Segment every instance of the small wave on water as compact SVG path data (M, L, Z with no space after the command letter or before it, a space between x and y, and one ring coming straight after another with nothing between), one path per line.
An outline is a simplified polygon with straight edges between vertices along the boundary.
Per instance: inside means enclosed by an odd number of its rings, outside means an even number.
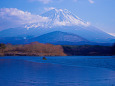
M42 60L42 57L20 57L16 56L18 57L0 57L0 86L115 86L115 73L114 69L115 67L115 63L114 65L115 59L112 57L90 57L79 57L47 57L46 56L47 60Z

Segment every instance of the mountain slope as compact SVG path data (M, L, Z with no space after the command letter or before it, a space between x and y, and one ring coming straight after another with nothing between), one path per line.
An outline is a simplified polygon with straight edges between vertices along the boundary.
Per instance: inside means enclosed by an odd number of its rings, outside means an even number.
M52 10L51 10L43 14L42 15L42 16L51 18L52 20L53 21L49 22L47 26L54 27L59 29L59 31L70 32L78 35L84 38L94 42L106 42L104 43L109 42L113 42L110 40L115 39L115 37L114 37L109 34L106 34L108 33L102 31L97 28L92 26L87 22L85 22L81 19L67 10L63 10L59 9L60 10L54 9Z
M59 9L53 9L49 11L41 15L42 16L47 17L52 20L46 24L46 26L52 28L50 27L61 26L71 26L75 25L82 26L87 26L91 25L87 22L84 22L83 20L76 16L66 9L65 10Z
M48 22L46 22L40 26L39 24L38 26L38 23L29 24L24 26L25 27L13 28L2 31L0 31L0 37L21 37L29 39L33 37L35 37L45 34L56 31L67 32L65 33L70 33L78 35L83 38L93 42L104 43L110 43L115 42L115 37L112 36L108 34L103 31L102 31L97 28L92 26L87 22L85 22L81 19L67 10L57 9L52 9L52 10L45 12L47 13L42 14L42 16L47 17L48 17L50 21Z
M59 31L56 31L49 33L36 37L29 40L29 42L32 42L37 41L41 43L47 43L56 44L60 44L67 43L65 44L70 43L77 43L75 44L80 43L84 43L84 44L89 42L89 41L77 35L69 33Z

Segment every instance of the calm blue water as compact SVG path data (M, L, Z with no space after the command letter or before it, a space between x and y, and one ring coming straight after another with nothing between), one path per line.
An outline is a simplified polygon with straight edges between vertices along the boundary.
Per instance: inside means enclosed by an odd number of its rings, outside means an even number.
M46 56L47 60L42 60L42 57L20 57L18 56L14 57L10 56L12 57L0 57L0 86L115 86L115 57L109 56L82 56L64 57L47 57Z

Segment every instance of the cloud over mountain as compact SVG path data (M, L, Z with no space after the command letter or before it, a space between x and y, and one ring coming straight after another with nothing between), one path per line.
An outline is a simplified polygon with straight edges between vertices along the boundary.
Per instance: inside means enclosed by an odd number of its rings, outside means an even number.
M89 26L90 24L89 22L85 22L81 19L78 17L74 15L69 11L66 8L65 10L61 9L49 8L48 11L41 16L39 15L34 15L29 12L25 12L16 8L4 8L0 9L0 30L6 29L9 28L13 28L23 26L28 29L31 28L46 27L62 26L71 26L76 25Z
M45 4L48 4L52 2L60 2L60 1L64 1L64 0L29 0L29 1L38 1L38 2L41 2ZM88 0L92 5L94 2L93 0ZM80 0L73 0L74 1L76 2L76 1L80 1ZM71 0L72 1L72 0Z
M109 34L115 37L115 33L107 33Z
M45 4L47 4L53 1L51 0L29 0L32 1L37 1L41 2Z
M92 4L95 2L92 0L87 0Z
M39 15L34 15L29 12L25 12L16 8L1 8L0 11L0 21L1 19L0 24L0 30L9 28L16 27L23 25L34 23L39 23L36 25L40 25L44 22L48 22L50 20L46 17L43 17Z

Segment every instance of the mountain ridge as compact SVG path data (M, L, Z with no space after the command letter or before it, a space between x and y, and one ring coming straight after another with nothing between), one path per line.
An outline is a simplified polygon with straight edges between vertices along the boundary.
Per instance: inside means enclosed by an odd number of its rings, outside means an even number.
M78 35L83 38L88 40L92 42L103 43L111 43L115 42L115 37L112 36L91 25L88 24L88 22L84 22L84 21L67 10L58 9L54 9L52 10L45 12L47 13L42 14L42 16L47 17L48 17L52 20L47 23L44 23L41 27L38 25L37 24L39 23L30 24L23 27L13 28L2 31L0 31L0 37L21 37L29 39L33 37L33 38L41 35L56 31L67 32L65 33L70 33ZM29 38L27 37L30 36ZM37 27L38 26L40 27Z
M42 43L50 43L63 42L65 41L70 42L77 42L75 43L83 41L81 42L89 42L89 41L75 34L64 32L59 31L55 31L53 32L47 33L37 37L30 39L30 42L38 41Z

